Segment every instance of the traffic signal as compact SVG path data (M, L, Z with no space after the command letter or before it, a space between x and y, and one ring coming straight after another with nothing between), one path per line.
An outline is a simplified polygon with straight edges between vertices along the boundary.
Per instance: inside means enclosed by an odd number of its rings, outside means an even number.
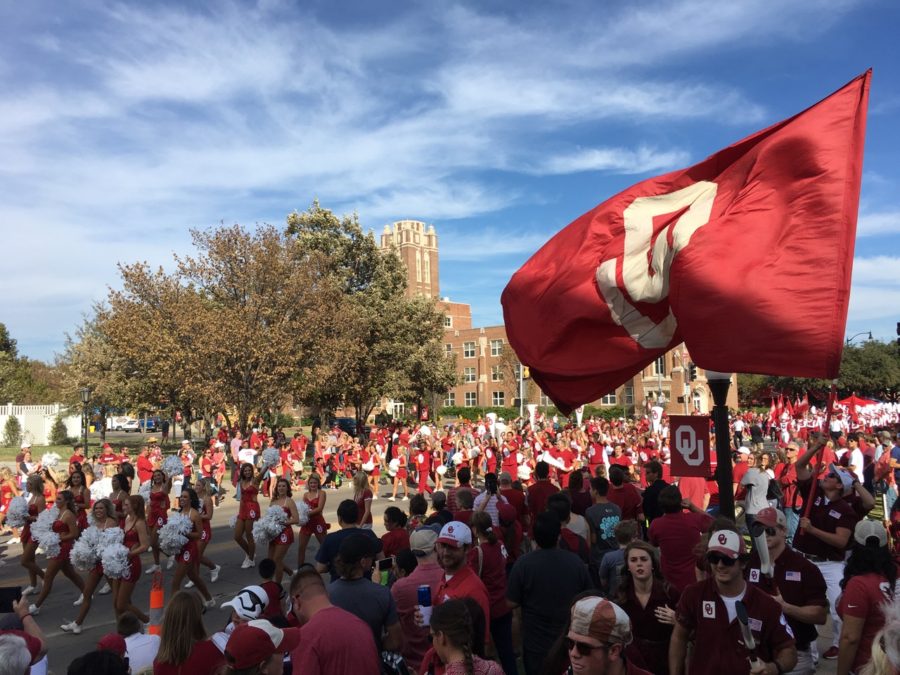
M689 376L688 381L692 382L696 380L697 376L697 366L693 363L689 363Z
M530 368L527 366L522 366L522 378L528 380L526 379L530 379Z

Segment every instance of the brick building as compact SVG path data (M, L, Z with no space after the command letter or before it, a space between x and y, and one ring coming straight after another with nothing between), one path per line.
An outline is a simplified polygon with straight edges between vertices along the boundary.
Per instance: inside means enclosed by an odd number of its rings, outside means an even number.
M408 270L408 294L434 297L445 316L444 346L447 353L455 354L459 383L447 393L443 404L458 406L498 406L515 407L519 405L519 363L509 347L504 325L472 327L471 305L452 301L439 293L439 267L438 240L434 226L413 220L404 220L385 226L381 239L381 248L395 248ZM642 414L648 403L655 403L661 394L666 400L665 409L671 414L682 414L693 411L708 412L714 404L703 370L698 368L694 382L686 383L691 360L682 344L658 359L631 380L593 404L598 407L622 406L629 416ZM525 382L525 402L547 406L553 404L532 382ZM737 409L737 385L733 377L728 397L728 407Z

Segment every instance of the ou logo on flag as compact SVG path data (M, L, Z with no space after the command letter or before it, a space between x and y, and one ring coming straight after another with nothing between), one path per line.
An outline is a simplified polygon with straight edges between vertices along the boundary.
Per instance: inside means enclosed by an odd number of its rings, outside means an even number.
M708 477L711 473L709 416L671 416L670 421L670 434L672 450L671 455L671 471L672 475L681 477L688 476Z

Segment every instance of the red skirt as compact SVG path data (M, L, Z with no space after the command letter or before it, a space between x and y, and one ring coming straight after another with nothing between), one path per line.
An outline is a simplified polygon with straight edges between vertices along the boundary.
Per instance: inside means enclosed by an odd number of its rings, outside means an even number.
M305 534L310 536L317 535L324 535L329 528L328 524L325 522L324 517L320 514L315 515L308 520L307 524L301 527L301 534Z
M238 516L237 515L238 520L258 520L260 517L260 508L257 501L247 502L241 501Z
M128 567L122 575L121 580L128 583L136 583L140 578L142 570L142 563L139 555L130 556Z
M273 540L272 540L275 545L285 545L289 546L294 542L294 538L293 527L289 525L285 527L283 531Z
M177 562L189 565L198 565L200 557L198 553L196 540L190 540L180 551L177 557Z

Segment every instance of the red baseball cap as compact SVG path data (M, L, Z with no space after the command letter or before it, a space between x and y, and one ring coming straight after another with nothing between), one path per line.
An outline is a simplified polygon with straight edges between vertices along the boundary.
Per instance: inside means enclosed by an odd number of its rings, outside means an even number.
M100 638L100 639L97 643L97 649L100 650L113 652L123 658L125 657L127 648L126 643L123 637L117 633L109 633Z
M230 635L225 648L225 657L229 664L237 670L249 668L269 659L273 654L290 652L300 644L300 628L279 629L266 620L261 619L252 621L237 626Z

